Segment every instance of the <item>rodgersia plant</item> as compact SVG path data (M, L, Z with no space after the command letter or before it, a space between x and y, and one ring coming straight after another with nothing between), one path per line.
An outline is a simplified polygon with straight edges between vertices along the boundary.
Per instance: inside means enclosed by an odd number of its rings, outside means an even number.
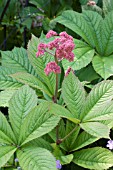
M69 63L73 62L74 58L73 52L75 45L72 37L65 32L58 34L52 31L51 31L46 35L47 39L43 36L39 39L34 36L28 44L27 54L25 49L21 48L16 48L12 51L2 52L2 64L0 74L0 89L4 90L0 95L5 98L4 102L0 104L2 106L6 105L9 106L9 113L8 122L1 112L0 117L1 117L0 130L0 167L2 167L10 165L16 167L20 167L24 170L36 170L40 169L45 170L54 170L62 168L63 165L73 163L84 168L93 169L107 169L113 166L113 153L106 148L92 146L91 144L102 138L108 139L109 148L112 148L109 140L113 140L109 137L110 130L113 126L113 81L109 80L103 81L94 87L89 94L87 94L81 82L74 74L73 68L69 67L65 74L62 71L62 67L61 62L68 59ZM8 99L4 97L8 95ZM18 163L14 161L18 159ZM27 84L24 87L23 84Z

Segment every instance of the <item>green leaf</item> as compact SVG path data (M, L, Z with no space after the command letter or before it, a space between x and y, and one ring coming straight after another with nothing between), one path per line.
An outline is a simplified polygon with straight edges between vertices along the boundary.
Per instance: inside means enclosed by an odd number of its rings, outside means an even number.
M55 59L54 58L54 57L46 53L44 56L36 58L37 47L40 42L38 38L33 35L32 34L32 39L29 41L28 46L28 53L29 59L33 66L36 72L41 79L48 87L52 94L54 94L55 88L55 75L56 74L52 73L48 76L46 76L44 70L46 66L47 63Z
M81 121L75 117L74 113L72 113L62 106L61 106L57 104L51 103L53 102L48 102L48 106L49 110L50 113L61 117L68 118L66 119L70 120L75 123L79 123Z
M24 84L26 84L30 86L38 89L42 91L43 92L47 93L48 95L52 97L52 95L47 86L41 81L36 77L28 73L20 72L10 75L12 77Z
M0 92L0 107L9 107L9 101L13 95L13 94L17 91L13 89L11 90L10 88L9 90L5 90Z
M87 66L88 67L83 68L75 73L77 77L78 77L80 81L86 81L90 82L94 80L99 78L99 75L96 73L91 64Z
M39 147L44 148L52 152L53 151L52 147L49 142L48 142L42 138L37 138L39 139L35 139L25 144L24 147L25 149L25 147L28 148L28 147L32 149L32 148L36 148Z
M4 143L8 144L6 143L10 144L15 142L15 137L9 124L7 121L6 117L0 112L0 143L2 144L6 144Z
M103 1L103 12L106 14L111 11L113 10L113 1L111 0L105 0L107 1Z
M64 11L61 16L58 17L54 20L57 21L59 23L64 25L79 35L89 44L93 47L94 47L94 41L92 35L93 33L90 26L89 25L83 17L83 14L79 13L76 12L71 10L66 10L68 11Z
M113 76L113 68L112 64L113 60L113 55L105 57L103 57L96 55L93 59L92 64L93 62L93 66L95 70L102 78L106 79L110 77L112 74Z
M68 152L73 151L73 150L75 147L76 143L78 143L78 141L76 141L78 135L80 131L80 126L77 126L73 123L67 120L66 123L66 131L65 136L69 134L74 128L76 128L74 132L69 136L68 137L63 143L65 144L66 150Z
M71 73L67 76L65 78L62 85L62 94L64 101L65 102L67 107L74 116L75 118L79 119L80 117L81 111L84 106L85 100L85 91L77 77L71 72L69 72Z
M12 69L16 71L14 72L27 72L35 75L36 74L35 71L30 63L28 59L27 51L23 48L22 47L20 48L15 47L12 51L5 51L1 52L2 54L2 66L9 68L13 68Z
M8 89L17 89L22 86L22 83L19 82L15 79L10 77L9 75L14 73L14 71L12 71L12 70L8 68L8 69L1 66L0 67L0 88L1 90Z
M110 55L113 51L112 45L113 43L113 19L112 21L113 15L113 11L109 13L108 12L108 16L107 14L103 22L103 27L102 36L103 50L103 55L106 56Z
M38 147L33 149L27 148L22 148L22 150L18 150L17 155L17 156L19 160L20 166L23 168L21 169L28 170L39 170L37 169L44 170L57 170L56 167L56 163L55 159L51 153L48 150Z
M103 169L107 169L112 166L113 166L113 156L112 152L104 148L99 147L96 147L92 148L84 149L80 151L74 153L74 157L73 162L85 168L92 169L97 169L101 170Z
M20 135L19 144L23 144L22 145L32 140L42 136L47 133L51 131L58 123L60 119L58 116L55 116L49 113L48 112L49 108L48 110L48 104L47 104L43 102L33 109L32 110L28 115L25 120L23 124L21 130L22 128L22 131Z
M78 135L77 139L76 139L74 147L72 151L80 149L90 144L91 144L99 139L99 138L93 136L84 131L81 133L79 134L81 135Z
M69 164L72 162L73 158L73 154L69 154L69 155L62 156L59 158L62 165Z
M105 125L101 123L97 122L87 122L85 123L81 123L80 126L81 128L91 135L99 138L105 138L109 139L109 137L110 129Z
M0 146L0 167L4 166L13 154L16 150L17 149L13 146Z
M111 119L112 121L113 115L113 101L110 102L105 105L104 104L104 108L103 106L98 110L92 114L89 114L84 117L84 121L94 121L103 120L107 120Z
M98 52L101 53L102 53L102 44L103 46L102 41L101 35L102 25L103 19L101 15L100 16L97 12L85 10L83 12L83 16L84 18L91 28L93 33L92 36L94 40L95 44L95 46Z
M75 50L73 51L75 55L74 60L73 62L70 62L66 60L62 60L62 65L63 63L64 70L65 70L69 69L67 68L70 67L74 70L78 70L86 66L91 62L94 55L94 50L90 47L86 47L88 46L80 48L75 48Z
M106 80L108 81L103 81L100 83L99 83L93 87L92 91L91 91L86 100L85 106L84 109L82 116L83 117L89 116L94 114L105 105L111 101L113 97L113 81L111 80ZM84 117L83 120L84 122Z
M33 90L28 86L26 85L22 87L14 94L9 103L9 117L14 133L16 137L16 139L19 139L20 133L23 129L22 130L22 125L24 121L25 118L32 109L33 108L37 105L37 96L34 90Z

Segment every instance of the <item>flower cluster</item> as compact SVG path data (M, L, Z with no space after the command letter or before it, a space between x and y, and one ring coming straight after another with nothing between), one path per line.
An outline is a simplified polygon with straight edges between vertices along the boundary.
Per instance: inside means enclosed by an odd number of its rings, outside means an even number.
M73 41L73 37L69 35L65 32L61 32L59 35L59 37L57 37L52 41L47 44L41 43L38 45L38 52L36 54L37 58L38 57L42 55L44 55L45 52L50 52L47 50L53 50L54 48L55 53L54 55L58 62L59 61L60 61L65 58L66 59L70 62L74 61L74 53L72 51L74 50L75 46L74 42ZM54 62L49 62L51 63L48 63L44 71L45 71L46 75L47 75L52 72L56 73L60 73L61 71L59 66ZM46 35L46 38L49 38L53 36L54 37L58 35L55 31L50 30Z
M57 62L52 61L54 62L50 62L46 65L46 69L45 67L44 72L47 74L45 75L49 75L49 73L53 72L58 74L61 73L60 65L59 67L56 63Z
M62 167L61 162L60 164L60 160L56 160L56 167L57 169L61 169Z

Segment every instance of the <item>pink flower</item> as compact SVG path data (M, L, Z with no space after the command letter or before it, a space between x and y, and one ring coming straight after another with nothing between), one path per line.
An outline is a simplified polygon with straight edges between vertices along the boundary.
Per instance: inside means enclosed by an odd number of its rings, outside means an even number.
M58 35L61 37L63 37L67 39L68 40L73 40L73 37L69 35L65 32L62 32Z
M70 67L66 70L65 75L66 76L68 76L71 71L74 73L73 69Z
M49 38L53 36L57 36L57 33L55 31L51 30L46 34L46 38Z
M45 48L48 46L46 44L42 43L41 42L38 46L38 53L37 51L36 56L39 57L39 56L44 54L45 50Z
M96 5L96 2L94 1L90 1L86 4L89 6L93 6Z
M45 71L46 75L48 75L52 72L56 73L57 74L61 73L61 69L60 66L57 65L56 62L52 61L53 62L50 62L47 64L45 70L44 68L44 73Z

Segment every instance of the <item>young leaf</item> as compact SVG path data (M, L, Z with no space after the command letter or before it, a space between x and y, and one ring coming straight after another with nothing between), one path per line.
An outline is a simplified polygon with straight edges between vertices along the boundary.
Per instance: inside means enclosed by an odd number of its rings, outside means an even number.
M14 94L9 103L9 117L14 133L16 137L16 139L19 139L20 133L22 130L22 125L24 121L24 120L27 115L32 109L33 108L37 105L37 96L34 90L33 90L28 86L26 85L22 87Z
M101 123L97 122L88 122L84 123L81 123L80 126L81 128L91 135L94 136L98 138L105 138L109 139L109 137L110 129L105 125Z
M58 116L55 116L49 113L47 113L48 111L48 104L47 104L43 102L33 109L32 110L28 115L25 120L23 124L21 129L22 129L20 136L19 143L19 144L23 144L22 145L32 140L42 136L47 133L51 131L58 123L60 119Z
M84 149L80 151L74 153L74 157L73 162L80 166L85 167L83 168L93 169L97 169L101 170L103 169L107 169L112 166L113 166L113 156L112 152L104 148L99 147L96 147L92 148Z
M2 66L6 67L7 68L12 68L12 69L16 71L14 72L26 72L30 73L34 75L36 74L35 71L30 63L28 59L28 56L26 50L23 48L22 47L20 48L15 47L12 51L3 51L2 54Z
M23 146L22 150L18 150L17 155L17 156L19 160L20 166L23 168L21 169L28 170L40 170L38 169L43 170L57 170L56 167L56 163L55 159L51 153L47 150L39 147L35 148L24 148Z
M85 117L95 114L99 109L111 101L113 97L113 81L111 80L106 80L108 81L103 81L100 83L96 85L95 86L90 93L87 98L86 101L85 107L83 112L82 116ZM84 121L84 118L83 119Z
M79 35L89 44L93 47L95 46L94 43L94 41L92 35L93 33L91 28L89 24L88 25L86 21L83 17L83 14L79 13L76 12L71 10L66 10L68 11L64 11L61 16L59 16L54 20L57 21L59 23L64 25L70 29L75 32Z
M77 48L73 51L75 55L74 60L73 62L70 62L66 60L62 60L62 65L63 63L64 70L67 70L69 66L74 70L78 70L86 66L91 62L94 55L94 50L90 47L89 47L85 46L87 47Z
M112 64L113 60L113 55L106 57L102 57L98 55L96 55L93 59L92 63L95 70L102 78L106 79L110 77L112 74L113 76L113 68Z
M30 86L38 89L45 92L46 93L50 96L52 97L52 95L47 86L41 81L36 77L30 74L22 72L18 72L20 73L16 73L11 75L10 76L16 79L21 82L21 83L26 84Z
M9 90L5 90L0 92L0 107L9 107L9 101L16 91L17 90L12 89L12 91L10 88Z
M5 165L10 158L16 150L17 149L13 146L0 146L0 168Z
M10 77L9 75L14 73L12 70L12 69L2 67L1 65L0 68L0 89L2 90L11 88L9 89L17 89L23 85L23 84L19 82L15 79Z
M6 143L10 144L15 142L15 140L16 140L11 128L8 122L7 121L5 116L0 112L0 143L4 144L3 143L5 144Z
M99 138L93 136L84 131L82 133L81 132L79 136L78 134L77 140L76 138L75 144L72 151L80 149L98 140Z
M47 63L53 60L54 59L53 55L51 59L51 56L48 54L46 54L42 57L40 57L36 58L37 47L39 43L40 42L38 38L33 35L32 34L32 39L29 41L28 46L28 53L29 59L33 66L36 72L43 81L44 82L45 82L52 94L54 94L55 86L55 74L53 73L48 76L45 75L44 71L46 64Z
M84 106L85 100L85 91L77 77L71 72L69 72L71 73L67 76L65 78L62 85L62 94L65 104L66 102L67 107L74 116L75 118L79 119L80 117L81 111Z

